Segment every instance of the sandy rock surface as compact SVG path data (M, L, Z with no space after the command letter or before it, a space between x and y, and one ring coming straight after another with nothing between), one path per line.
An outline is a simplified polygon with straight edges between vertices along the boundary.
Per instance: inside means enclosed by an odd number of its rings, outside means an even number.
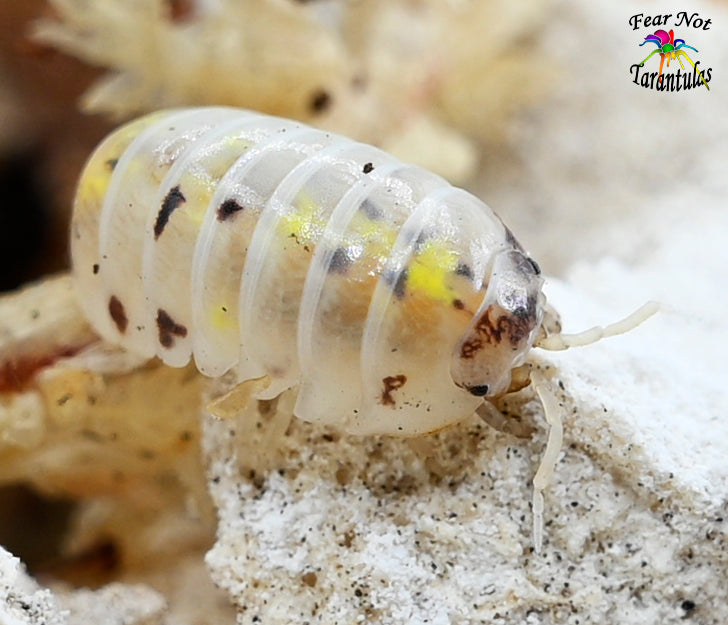
M20 561L0 547L0 624L5 625L33 625L43 623L47 625L80 625L90 623L104 623L108 625L157 625L166 608L166 601L162 595L143 585L111 584L97 591L80 590L55 594L48 589L42 587L27 575Z

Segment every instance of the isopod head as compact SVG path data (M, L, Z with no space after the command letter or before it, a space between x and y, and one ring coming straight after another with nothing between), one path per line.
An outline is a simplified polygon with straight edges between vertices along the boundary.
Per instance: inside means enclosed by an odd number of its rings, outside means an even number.
M495 257L485 296L480 307L458 344L452 356L451 375L455 384L476 396L493 397L505 393L510 387L513 369L524 363L544 319L545 297L541 291L543 281L537 264L519 249L509 249L501 252Z

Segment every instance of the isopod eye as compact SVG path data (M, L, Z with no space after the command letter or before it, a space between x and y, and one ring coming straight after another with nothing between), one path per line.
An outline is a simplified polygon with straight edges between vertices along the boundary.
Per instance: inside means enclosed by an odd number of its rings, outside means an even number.
M489 385L477 385L468 388L467 390L474 396L486 396L489 390Z

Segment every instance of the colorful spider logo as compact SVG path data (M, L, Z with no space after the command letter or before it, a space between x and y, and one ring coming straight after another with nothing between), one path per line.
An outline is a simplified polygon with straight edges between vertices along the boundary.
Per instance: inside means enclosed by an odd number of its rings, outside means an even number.
M645 41L638 45L642 46L650 42L656 43L657 49L652 52L640 63L640 67L644 66L645 62L656 53L659 53L661 58L658 78L658 82L662 81L663 64L666 58L668 68L671 60L677 59L680 64L682 69L686 70L680 58L681 55L687 59L696 71L695 65L688 55L681 48L686 47L698 52L694 47L687 45L683 39L674 39L674 32L672 29L668 32L661 29L645 37ZM698 72L698 74L708 90L710 90L701 72Z

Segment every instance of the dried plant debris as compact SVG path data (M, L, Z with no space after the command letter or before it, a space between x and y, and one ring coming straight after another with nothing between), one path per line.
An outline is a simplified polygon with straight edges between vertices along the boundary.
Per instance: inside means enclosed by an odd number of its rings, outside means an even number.
M184 3L155 0L148 2L105 0L91 3L81 0L51 0L57 17L38 21L33 36L89 63L108 68L109 73L86 94L82 104L89 112L105 112L119 118L172 105L229 104L302 120L392 150L406 160L412 160L457 179L472 173L475 153L469 137L491 142L501 134L506 115L541 96L551 72L541 61L534 63L527 41L535 35L546 16L546 0L520 2L442 2L438 0L392 0L304 2L289 0L188 0Z
M202 378L192 369L170 369L154 363L145 364L103 343L90 331L76 303L68 276L60 276L0 298L0 484L28 483L42 493L83 502L75 514L72 533L65 539L69 555L96 548L98 541L112 541L123 565L130 568L145 562L152 553L159 557L173 556L186 548L207 544L214 529L213 516L205 490L204 475L199 452L199 418Z
M56 278L49 278L37 284L28 286L21 290L3 296L0 308L0 392L22 391L39 370L65 357L72 356L98 339L86 321L76 303L70 278L63 276Z
M174 369L140 361L103 343L91 332L77 304L69 276L57 276L0 298L0 361L5 382L0 393L0 486L26 484L53 501L57 496L74 505L69 518L55 517L60 543L37 564L44 577L65 581L51 590L38 588L23 572L19 561L0 548L0 622L69 624L97 622L127 624L233 622L227 600L213 587L203 563L203 555L214 538L215 518L206 490L200 451L200 415L204 380L192 368ZM96 591L68 591L67 584L96 587L114 580L143 582L163 593L165 598L145 586L112 583ZM39 525L21 520L12 525L27 533ZM29 507L2 511L22 515ZM52 528L53 518L48 518L44 529ZM0 505L11 505L5 496Z
M27 127L27 120L21 103L21 99L8 76L6 68L0 65L0 155L3 156L7 153L24 147L27 141L24 131Z

